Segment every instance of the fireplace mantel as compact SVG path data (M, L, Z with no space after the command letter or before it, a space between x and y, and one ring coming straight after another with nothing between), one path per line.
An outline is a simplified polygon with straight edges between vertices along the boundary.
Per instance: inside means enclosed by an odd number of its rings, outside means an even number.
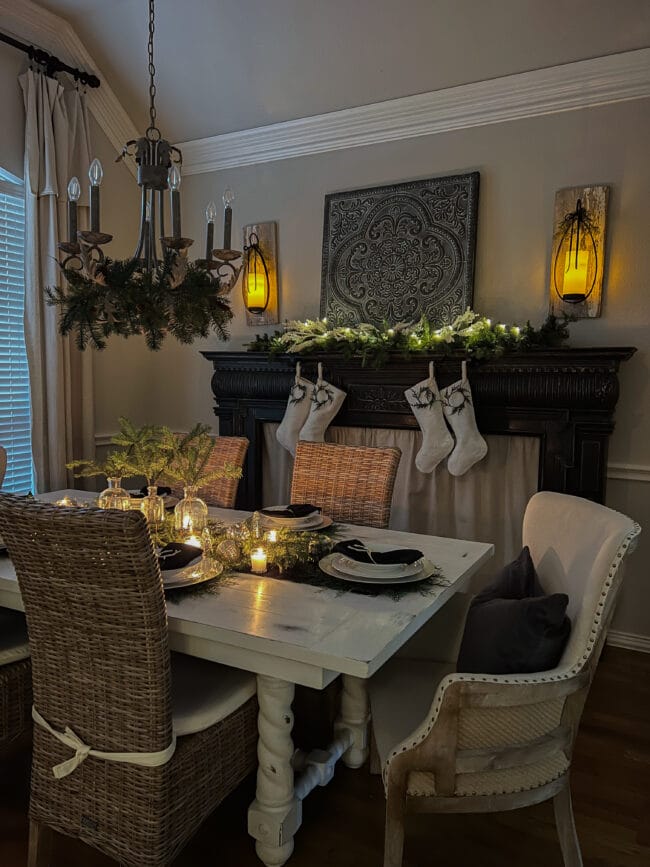
M614 411L619 396L618 365L636 352L633 347L551 348L471 363L470 376L478 424L482 433L532 436L540 438L539 488L570 493L603 502L605 492L608 439L614 427ZM297 356L270 356L266 353L209 351L201 353L213 364L212 388L221 435L246 435L251 443L237 502L241 508L259 508L262 504L262 425L281 421L294 375ZM333 353L300 357L304 377L315 380L318 361L323 364L325 379L346 391L348 396L334 423L344 426L417 429L417 423L404 397L404 390L427 377L429 360L435 361L437 382L442 388L459 378L462 355L428 356L406 359L397 356L380 369L362 366L359 359L347 359Z

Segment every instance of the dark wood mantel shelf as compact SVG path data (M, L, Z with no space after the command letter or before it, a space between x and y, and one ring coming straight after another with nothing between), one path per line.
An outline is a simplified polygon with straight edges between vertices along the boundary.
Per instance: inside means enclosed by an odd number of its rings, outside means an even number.
M600 501L604 500L608 439L614 427L614 412L619 394L618 372L620 363L634 355L634 347L550 348L471 363L470 378L479 427L483 433L534 436L540 439L539 489L556 490ZM245 435L252 441L237 504L243 508L261 507L262 424L282 419L297 357L287 355L270 357L267 353L206 351L201 354L213 364L212 388L221 435ZM300 357L304 377L315 379L318 361L323 363L326 379L347 392L348 397L334 423L345 426L417 429L417 423L403 395L405 390L427 376L429 360L435 361L437 382L441 387L459 379L461 356L422 356L406 360L398 356L380 369L362 366L359 359L346 359L333 353Z

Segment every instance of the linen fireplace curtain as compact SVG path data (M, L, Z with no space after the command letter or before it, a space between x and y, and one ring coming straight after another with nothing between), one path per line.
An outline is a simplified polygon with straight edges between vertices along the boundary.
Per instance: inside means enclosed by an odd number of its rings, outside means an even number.
M71 338L61 336L58 331L58 310L47 305L44 288L58 283L62 278L58 264L58 243L65 234L68 179L75 175L83 182L87 176L91 154L88 117L84 95L75 89L66 90L57 80L30 69L18 78L23 92L26 118L24 167L26 232L25 267L25 337L30 376L32 422L32 447L38 492L72 486L72 477L65 464L79 456L89 457L95 455L92 356L79 351ZM79 207L79 229L87 224L87 207Z
M539 442L538 438L522 436L487 435L488 451L487 457L460 477L450 476L444 461L430 474L419 473L415 465L415 457L422 443L421 431L333 426L325 434L326 441L376 447L398 446L402 453L395 484L390 521L390 529L494 543L496 556L477 574L471 586L475 590L520 552L523 514L529 499L538 490ZM275 439L276 423L266 423L264 427L263 458L263 497L265 505L288 502L293 458Z

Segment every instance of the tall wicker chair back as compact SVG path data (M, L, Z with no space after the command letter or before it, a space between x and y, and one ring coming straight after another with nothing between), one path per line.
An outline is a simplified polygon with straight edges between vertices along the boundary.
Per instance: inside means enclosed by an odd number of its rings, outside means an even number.
M0 487L2 486L6 474L7 464L7 452L4 446L0 446Z
M321 508L325 514L337 521L382 528L388 527L395 479L402 451L393 447L382 448L350 446L338 444L301 441L297 444L290 496L293 503L308 502Z
M159 568L145 520L140 513L57 507L5 494L0 496L0 529L15 567L28 624L32 657L35 710L51 728L60 733L68 728L85 744L104 753L163 753L173 746L171 674L165 602ZM240 755L230 763L229 773L224 771L223 752L229 747L219 726L180 739L170 759L154 767L111 761L90 755L69 775L56 779L52 768L71 759L75 751L39 724L35 724L30 815L30 867L39 865L48 828L82 840L129 867L159 867L169 864L204 818L237 783L254 766L255 706L250 706L250 742L238 744Z
M227 464L243 468L250 440L244 437L216 436L215 441L215 448L206 467L206 471L212 471L220 468ZM199 495L208 505L225 508L234 508L239 483L239 479L219 479L202 488ZM179 485L172 487L172 493L179 498L183 496L183 488Z
M526 806L553 798L565 867L579 867L582 862L571 806L569 771L580 718L614 610L623 575L623 561L635 544L641 528L627 517L591 501L544 491L532 497L524 518L523 534L546 592L567 592L573 632L558 668L546 672L522 675L487 675L454 673L452 664L396 660L393 668L384 667L371 687L372 714L387 798L384 867L401 867L406 811L491 812ZM389 700L402 710L401 729L393 720L391 733L385 722L390 717ZM411 708L411 722L403 724Z

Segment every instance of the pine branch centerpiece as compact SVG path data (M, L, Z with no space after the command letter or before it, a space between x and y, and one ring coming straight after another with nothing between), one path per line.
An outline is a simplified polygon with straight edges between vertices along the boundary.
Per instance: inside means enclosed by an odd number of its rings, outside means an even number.
M296 320L287 322L283 332L276 331L273 335L261 335L248 345L248 351L265 351L274 354L306 355L312 353L337 353L346 358L360 357L363 366L382 367L395 355L407 358L433 354L446 355L461 351L477 359L495 358L508 353L559 346L569 338L568 324L572 317L558 318L552 315L537 329L529 322L522 326L497 323L469 309L451 324L437 327L424 317L417 323L399 323L393 326L386 324L380 327L367 323L351 326L329 326L326 318L302 321Z

